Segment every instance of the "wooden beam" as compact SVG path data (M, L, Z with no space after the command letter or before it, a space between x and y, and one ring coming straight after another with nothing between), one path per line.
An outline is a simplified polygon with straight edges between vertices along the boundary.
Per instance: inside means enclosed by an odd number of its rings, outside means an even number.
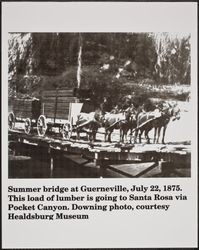
M107 168L111 169L111 170L123 175L127 177L141 177L141 176L149 171L154 168L158 166L158 162L148 162L144 163L128 164L126 164L108 165Z

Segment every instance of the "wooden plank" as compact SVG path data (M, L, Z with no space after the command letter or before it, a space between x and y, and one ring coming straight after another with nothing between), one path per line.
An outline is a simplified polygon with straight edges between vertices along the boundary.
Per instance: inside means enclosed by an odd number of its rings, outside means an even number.
M58 109L57 108L56 113L65 114L67 114L65 113L69 114L69 109L64 108L62 109Z
M58 91L58 95L60 93L73 93L74 92L73 88L69 88L71 89L58 89L57 93Z
M24 100L22 99L16 99L12 102L15 104L17 103L18 104L23 104L24 102Z
M42 93L47 93L45 94L51 93L49 94L54 93L73 93L73 88L68 88L70 89L61 89L47 90L43 90Z
M60 109L56 111L56 114L69 114L69 110L65 109L61 110ZM55 110L51 109L44 109L44 114L50 113L53 114L55 113Z
M55 112L55 107L44 107L44 112L47 111ZM57 111L60 112L58 111L62 112L69 111L69 107L67 108L68 107L59 108L61 107L57 108L56 112Z
M55 112L55 107L45 107L44 110L44 112ZM56 112L61 112L66 113L64 112L69 112L69 108L63 108L65 107L61 108L57 108Z
M89 162L87 161L89 160L83 159L80 155L74 154L68 154L66 155L65 153L64 158L65 158L69 159L73 162L79 165L83 165Z
M142 176L139 176L143 178L150 177L158 177L162 176L162 171L160 166L156 166L158 167L155 167L151 169L144 173L142 173Z
M157 164L153 162L150 162L146 163L142 163L130 164L112 165L108 166L108 168L110 168L112 170L125 175L131 177L139 177L143 174L147 172L153 168L158 166L157 165Z
M41 106L43 110L43 106L45 108L53 108L54 109L56 107L63 109L64 108L69 108L70 107L70 103L57 103L57 106L56 103L43 103Z
M42 93L47 93L45 94L52 93L73 93L73 89L71 88L69 89L55 89L47 90L43 90Z
M76 101L75 100L75 98L72 98L68 99L68 97L65 97L65 98L61 100L59 99L57 99L57 103L68 103ZM44 99L43 97L42 102L43 103L55 103L56 101L56 99L52 98L54 99L46 98Z
M17 112L22 112L26 110L15 106L13 108L14 113ZM32 111L30 110L29 110L30 112Z
M16 114L16 116L17 120L19 118L26 118L24 119L28 118L32 118L32 114L29 114L20 113Z
M55 118L58 119L68 119L68 114L56 114L56 117ZM50 113L46 113L44 114L47 118L51 118L54 119L54 115L55 114Z
M53 114L54 116L55 112L55 111L50 109L44 109L44 114ZM63 114L67 114L70 113L66 110L58 110L57 109L56 114L65 115Z
M70 104L71 103L57 103L57 108L69 108Z
M15 116L26 115L32 116L32 112L28 112L16 111L18 112L14 112Z
M14 104L19 105L24 105L22 104L31 105L32 107L33 100L31 99L15 99L13 102Z
M28 114L19 114L17 115L16 116L17 121L19 119L23 119L30 118L31 120L32 116Z
M34 107L32 106L34 105L25 103L21 104L15 103L14 106L17 107L23 108L26 109Z
M23 114L27 113L31 113L32 115L32 110L26 110L20 109L22 110L19 109L15 110L17 109L13 109L14 114L16 115L18 113L25 113Z
M51 102L54 101L52 102L56 101L56 96L52 97L43 97L41 98L42 102Z
M109 178L124 178L128 177L122 174L112 170L108 168L107 168L103 170L103 174L101 174L102 177Z
M32 108L32 104L28 103L30 104L24 103L20 104L18 103L13 104L16 106L14 107L23 107L24 109L27 108Z
M69 97L66 97L58 96L57 101L60 102L71 102L76 100L77 98L73 96Z
M57 107L56 112L69 112L69 107Z
M46 103L42 106L44 106L44 108L54 108L56 106L55 103ZM71 103L62 103L64 104L60 103L57 103L57 107L63 108L64 107L68 108L67 107L69 108L70 104Z
M66 96L71 97L73 96L73 89L69 89L67 90L57 90L59 91L55 90L46 90L42 92L42 96L45 97L53 97L57 96L64 97Z
M46 103L42 106L44 106L44 108L51 108L52 109L53 107L53 110L56 106L55 104ZM57 105L58 108L69 108L70 104L69 103L65 104L63 104L63 105L58 103Z
M77 98L71 97L63 97L61 100L58 96L57 101L57 103L72 103L77 101ZM54 103L56 102L56 98L48 97L50 98L42 98L42 103Z
M63 97L68 98L75 96L72 94L59 94L58 98L59 97ZM49 94L47 95L42 95L43 98L53 98L57 95Z
M60 111L56 112L56 117L57 115L62 116L66 116L67 115L68 117L69 113L70 112L63 110L65 111Z
M49 118L55 119L53 118L62 119L68 119L69 115L68 117L68 114L56 114L56 117L55 115L50 113L46 113L45 115L48 119Z
M44 114L54 114L52 115L56 114L54 113L62 115L67 114L69 114L69 110L63 109L65 110L57 110L56 113L54 109L44 109Z
M19 103L17 102L13 104L13 105L21 107L28 107L26 108L31 107L32 107L32 103L25 103L27 102Z
M25 103L22 105L15 104L13 105L14 109L22 109L27 110L28 109L32 109L32 106L26 105Z

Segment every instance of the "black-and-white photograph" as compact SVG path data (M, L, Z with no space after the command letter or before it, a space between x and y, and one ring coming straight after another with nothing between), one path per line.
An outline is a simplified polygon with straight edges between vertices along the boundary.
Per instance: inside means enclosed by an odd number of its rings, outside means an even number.
M104 178L191 177L191 137L190 124L191 120L190 111L191 87L191 35L187 33L161 32L94 33L17 33L9 33L8 48L8 137L9 155L8 178Z

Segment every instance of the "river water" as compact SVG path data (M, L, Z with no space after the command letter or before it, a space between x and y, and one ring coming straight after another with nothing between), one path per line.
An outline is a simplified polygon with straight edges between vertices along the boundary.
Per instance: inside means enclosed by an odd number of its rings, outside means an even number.
M99 177L108 178L124 178L125 176L118 173L112 170L106 169L104 172L100 171L99 167L94 166L92 163L87 166L81 166L74 163L68 159L62 160L64 159L58 159L54 161L54 166L52 171L49 159L38 159L34 157L18 155L17 156L9 155L9 165L8 174L9 178L101 178ZM191 172L191 168L186 167L174 169L168 173L163 173L158 166L141 177L190 177Z

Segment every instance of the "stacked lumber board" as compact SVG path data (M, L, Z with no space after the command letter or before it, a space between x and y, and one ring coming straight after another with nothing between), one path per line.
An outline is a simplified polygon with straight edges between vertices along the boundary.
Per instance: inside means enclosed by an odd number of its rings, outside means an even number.
M69 117L69 115L70 103L74 103L79 101L78 100L75 96L74 98L74 93L73 89L58 89L56 90L46 90L42 92L42 112L47 118L60 119L68 119Z
M13 110L13 99L12 98L8 98L8 112L14 111Z
M37 99L32 98L28 99L14 99L13 102L13 111L16 117L19 118L25 118L36 119L39 117L41 108L41 102Z

